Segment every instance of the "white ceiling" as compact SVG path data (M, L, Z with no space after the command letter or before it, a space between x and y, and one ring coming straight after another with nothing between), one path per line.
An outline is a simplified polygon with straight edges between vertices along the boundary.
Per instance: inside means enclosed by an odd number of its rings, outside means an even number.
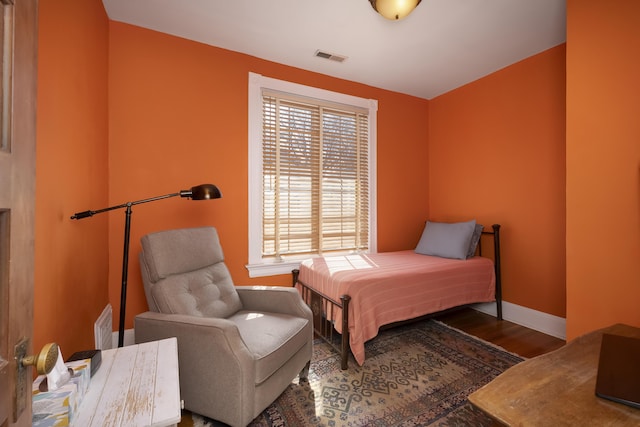
M423 0L413 13L403 20L389 21L377 14L366 0L102 0L110 19L166 33L283 64L422 98L430 99L540 52L563 43L566 38L566 0ZM317 50L348 57L343 63L315 57Z

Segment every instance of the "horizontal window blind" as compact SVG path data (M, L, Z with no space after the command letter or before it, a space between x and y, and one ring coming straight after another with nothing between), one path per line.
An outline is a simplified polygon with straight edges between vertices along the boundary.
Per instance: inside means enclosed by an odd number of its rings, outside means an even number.
M263 105L263 234L262 257L279 259L291 255L322 254L337 252L367 250L369 230L368 112L356 107L324 103L278 93L264 91L262 95Z

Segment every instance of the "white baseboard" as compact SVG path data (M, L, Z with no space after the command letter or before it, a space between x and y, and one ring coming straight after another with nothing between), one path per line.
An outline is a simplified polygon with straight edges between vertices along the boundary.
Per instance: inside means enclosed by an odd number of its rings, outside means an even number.
M503 319L558 338L566 340L566 319L504 301L502 302ZM497 317L496 303L483 303L472 305L475 310Z
M134 329L128 329L124 331L123 344L123 346L127 346L135 344L135 342ZM115 330L112 334L112 348L117 348L118 346L118 342L119 332Z

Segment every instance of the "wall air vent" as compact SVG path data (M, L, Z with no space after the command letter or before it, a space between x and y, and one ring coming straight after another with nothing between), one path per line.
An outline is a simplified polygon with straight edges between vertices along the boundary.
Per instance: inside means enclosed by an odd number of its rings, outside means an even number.
M343 62L348 58L345 56L339 55L326 52L319 50L317 50L314 55L315 56L321 58L328 59L337 62Z

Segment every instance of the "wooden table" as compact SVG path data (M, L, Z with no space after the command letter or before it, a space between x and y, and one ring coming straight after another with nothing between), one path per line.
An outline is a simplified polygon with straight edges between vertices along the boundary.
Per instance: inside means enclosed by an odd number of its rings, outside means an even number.
M640 338L640 329L626 325L618 324L576 338L558 350L525 361L510 368L491 382L469 396L470 402L503 425L514 426L640 426L640 410L594 396L602 334L607 333Z
M179 389L177 342L176 337L163 340L102 351L102 364L91 380L89 388L81 403L78 413L73 418L72 425L77 427L104 426L166 426L175 425L181 420L181 403Z

